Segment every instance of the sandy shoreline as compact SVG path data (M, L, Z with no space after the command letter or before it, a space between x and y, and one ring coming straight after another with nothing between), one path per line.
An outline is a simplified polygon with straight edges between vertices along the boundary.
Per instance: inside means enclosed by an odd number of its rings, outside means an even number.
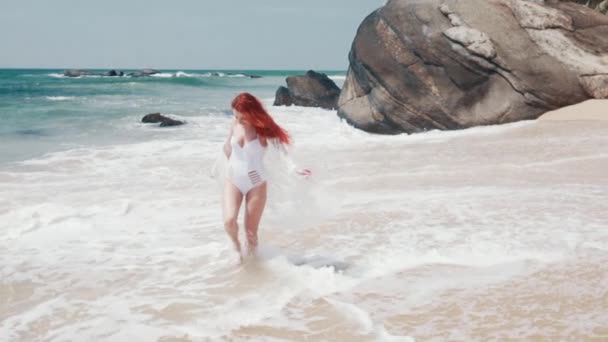
M589 104L600 114L608 101L592 101L560 110L574 116L571 122L528 122L458 131L384 137L365 135L335 121L327 112L291 107L277 109L277 116L286 121L303 147L297 156L297 164L313 168L317 179L295 199L277 191L271 201L286 200L267 209L259 238L277 257L264 259L257 267L234 268L231 248L220 221L215 181L204 174L215 158L215 146L224 136L212 132L208 141L192 138L77 150L14 166L0 173L1 192L0 219L5 225L0 251L9 257L0 268L0 335L16 341L51 340L131 341L286 340L410 341L443 341L448 340L603 341L607 340L608 237L605 214L608 210L608 155L599 147L608 144L607 121L588 121ZM328 269L294 265L286 258L316 256L343 260L352 266L342 273ZM210 122L210 127L222 127L223 117ZM104 186L92 187L92 182L102 179Z
M608 100L591 99L581 103L548 112L539 117L539 120L559 121L578 120L593 120L608 121Z

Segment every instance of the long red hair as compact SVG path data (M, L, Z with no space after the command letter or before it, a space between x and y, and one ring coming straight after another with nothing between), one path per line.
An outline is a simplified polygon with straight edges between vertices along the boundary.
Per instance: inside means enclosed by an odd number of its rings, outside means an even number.
M269 138L284 144L291 144L291 139L288 133L276 123L264 108L261 102L253 95L245 92L240 94L235 97L231 104L232 108L245 116L246 120L255 128L257 134L263 137Z

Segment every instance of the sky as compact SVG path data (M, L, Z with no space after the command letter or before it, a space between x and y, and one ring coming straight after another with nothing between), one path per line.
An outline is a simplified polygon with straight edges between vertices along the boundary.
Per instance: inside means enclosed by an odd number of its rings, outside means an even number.
M383 4L382 0L137 0L0 0L0 68L84 68L119 69L140 68L175 69L294 69L345 70L348 66L348 53L357 29L364 18Z

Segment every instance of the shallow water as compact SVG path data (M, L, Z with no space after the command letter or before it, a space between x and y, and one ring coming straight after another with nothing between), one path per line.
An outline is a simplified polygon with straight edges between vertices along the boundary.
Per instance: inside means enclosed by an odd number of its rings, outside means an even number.
M296 143L290 153L293 164L313 169L312 179L276 178L270 189L270 202L260 227L261 256L240 267L222 228L217 181L209 175L231 118L226 115L190 115L186 126L164 130L124 120L126 128L141 138L100 144L92 142L35 157L2 163L0 170L0 340L49 341L80 340L111 341L300 340L417 341L474 340L607 340L608 336L608 158L608 124L604 122L524 122L452 132L431 132L408 136L376 136L357 131L340 121L333 111L295 107L270 108L276 120L290 130ZM303 258L349 265L342 271L316 265L293 265Z

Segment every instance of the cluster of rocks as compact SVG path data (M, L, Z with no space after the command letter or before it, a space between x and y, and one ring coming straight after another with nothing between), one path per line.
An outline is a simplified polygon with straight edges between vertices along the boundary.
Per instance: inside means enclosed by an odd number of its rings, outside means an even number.
M591 99L608 99L608 17L588 7L569 2L534 0L497 0L491 1L469 0L391 0L369 15L360 25L350 51L348 72L337 103L338 115L356 127L369 132L391 134L404 132L412 133L435 129L444 130L460 129L482 125L492 125L537 118L545 112ZM325 94L337 94L332 86L325 88L319 85L318 76L289 76L288 87L280 87L276 94L275 105L289 104L335 108L334 103L326 101ZM596 0L584 0L585 4L601 11L608 2Z
M239 76L246 77L254 79L255 78L262 78L262 76L253 74L243 73L234 73L230 72L226 73L213 72L209 75L217 77L228 76Z
M325 74L310 70L304 75L294 75L286 78L287 87L281 86L276 92L274 106L287 106L292 105L312 107L319 107L327 109L338 109L338 100L340 93L340 88Z
M158 70L152 69L143 69L132 72L126 73L122 71L112 70L105 72L95 72L86 70L74 69L64 70L63 76L68 77L96 76L115 77L120 77L124 76L131 77L145 77L160 73ZM225 73L213 72L208 75L216 77L231 76L237 76L246 77L254 79L257 78L261 78L262 76L253 74L245 73L231 73L233 72ZM180 73L176 73L172 75L177 78Z
M349 66L342 90L325 74L310 70L306 74L286 77L286 85L276 91L274 105L294 105L337 109L338 115L357 128L370 132L386 134L413 133L436 129L449 130L506 123L537 118L545 112L592 99L608 99L608 16L599 13L608 7L608 0L563 1L547 0L391 0L365 18L358 29L349 54ZM142 118L142 122L160 122L162 126L172 126L184 123L155 113ZM158 71L146 69L126 75L133 77L150 76ZM88 71L68 70L66 76L90 75ZM103 76L118 76L123 73L112 70ZM595 9L574 3L583 2ZM227 74L216 73L211 76L223 76ZM260 76L240 74L252 78Z
M159 73L159 71L152 69L143 69L125 74L123 71L112 70L105 72L95 72L84 70L74 69L64 71L64 76L69 77L94 76L120 77L124 76L133 77L144 77L153 75Z

